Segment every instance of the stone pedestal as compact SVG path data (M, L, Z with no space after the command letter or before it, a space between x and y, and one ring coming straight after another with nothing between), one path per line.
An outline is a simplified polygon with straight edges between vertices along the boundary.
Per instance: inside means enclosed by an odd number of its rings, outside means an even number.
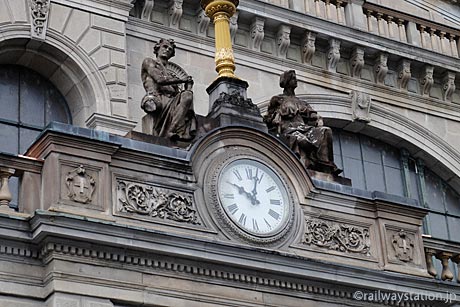
M245 81L233 78L219 77L207 89L207 93L209 94L210 110L211 110L207 116L207 119L213 122L216 127L231 125L242 125L252 127L266 132L268 131L266 125L263 121L262 117L258 108L252 101L253 100L247 98L247 93L248 83Z

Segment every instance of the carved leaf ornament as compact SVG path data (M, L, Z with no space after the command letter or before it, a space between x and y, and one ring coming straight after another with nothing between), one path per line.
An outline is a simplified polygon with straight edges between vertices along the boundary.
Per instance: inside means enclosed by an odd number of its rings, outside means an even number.
M309 245L316 245L316 246L342 252L347 252L365 254L369 255L370 247L369 230L366 228L347 224L330 222L317 219L306 218L306 231L305 231L303 243Z
M138 184L119 181L118 184L118 189L122 192L119 201L121 205L120 212L129 212L149 216L155 218L166 219L181 222L195 224L201 224L198 220L191 198L177 193L171 193L163 189Z

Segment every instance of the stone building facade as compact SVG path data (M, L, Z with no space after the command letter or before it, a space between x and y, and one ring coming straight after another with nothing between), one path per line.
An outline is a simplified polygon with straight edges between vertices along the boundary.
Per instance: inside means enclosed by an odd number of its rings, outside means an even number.
M28 307L251 306L460 306L459 269L460 241L460 7L456 0L241 0L229 24L238 77L248 82L247 96L265 113L271 97L280 93L279 76L283 71L295 69L299 83L296 93L322 115L326 125L334 129L334 157L351 186L325 180L309 174L294 154L274 136L248 125L228 124L209 130L187 148L132 139L133 132L140 132L143 112L139 105L145 93L140 74L143 59L152 56L155 43L162 38L173 38L178 46L172 61L193 76L195 113L205 118L214 106L206 90L215 79L215 26L196 0L0 0L0 306ZM238 159L256 161L274 173L287 197L282 229L272 236L255 236L238 226L220 206L219 179L226 167Z

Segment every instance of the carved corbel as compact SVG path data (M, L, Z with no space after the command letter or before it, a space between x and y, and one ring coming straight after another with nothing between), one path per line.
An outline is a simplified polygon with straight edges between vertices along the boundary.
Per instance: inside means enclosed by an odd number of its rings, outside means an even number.
M455 83L455 73L453 72L448 71L445 75L443 79L443 89L442 87L443 99L445 101L450 101L452 100L452 96L456 88Z
M200 9L197 16L198 30L198 34L205 35L206 35L207 30L210 22L210 19L206 14L204 10Z
M143 20L150 21L152 12L154 7L154 0L145 0L145 1L142 8L141 19Z
M341 41L337 39L333 38L329 40L329 48L327 58L327 67L329 71L336 71L337 65L340 59L340 49Z
M411 63L412 62L406 59L403 59L400 63L398 70L398 84L400 89L408 90L407 89L408 83L411 77L411 66L410 68Z
M255 50L260 50L260 47L264 37L264 24L265 20L264 19L260 17L256 17L252 24L251 25L250 31L251 35L251 48Z
M231 39L234 40L234 38L237 32L238 28L238 21L239 11L236 11L230 19L230 31Z
M46 31L48 22L49 8L50 4L50 0L30 0L31 26L31 39L45 40L46 36Z
M388 67L387 63L388 59L388 53L380 53L377 57L376 62L374 66L375 78L377 84L384 84L384 81L388 71Z
M365 62L364 59L364 48L358 46L353 49L353 50L351 58L350 57L351 75L353 77L360 78L361 76L361 72Z
M425 68L425 72L421 81L420 80L421 90L422 95L427 96L429 96L431 88L434 82L433 74L434 72L434 67L430 65L426 65Z
M287 25L281 25L278 30L276 38L277 38L277 46L278 56L285 58L289 47L290 43L290 35L291 27Z
M352 121L356 121L354 120L365 122L367 123L371 121L370 116L370 110L372 101L370 96L369 94L357 91L352 91L351 93L352 115Z
M177 27L175 28L179 27L179 23L182 16L183 10L182 6L183 4L183 0L174 0L170 2L169 10L168 10L170 18L169 20L170 26Z
M428 274L429 274L434 277L436 277L437 273L435 266L434 267L432 256L436 255L436 251L432 249L425 249L425 253L427 269Z
M308 31L307 31L304 36L302 43L302 59L303 63L311 63L314 54L316 49L315 45L316 37L316 33Z
M449 260L453 255L452 253L446 252L440 252L436 254L436 258L440 260L441 260L442 265L442 269L441 278L443 280L449 280L449 281L453 279L453 274L449 267Z

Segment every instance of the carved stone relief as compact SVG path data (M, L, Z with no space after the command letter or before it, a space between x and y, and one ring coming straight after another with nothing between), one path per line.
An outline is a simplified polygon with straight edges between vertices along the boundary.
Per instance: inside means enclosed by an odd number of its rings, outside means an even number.
M204 10L200 9L197 16L198 30L198 34L205 35L206 35L207 30L210 22L210 19L206 14Z
M178 27L179 26L179 22L182 16L183 10L182 6L183 4L183 0L172 0L169 8L170 22L170 26Z
M236 11L230 19L230 31L231 39L233 40L235 36L238 29L238 21L239 11Z
M351 72L351 76L353 77L360 78L362 69L363 68L365 63L364 58L364 48L358 46L353 49L352 55L350 60Z
M311 63L314 54L316 49L315 45L316 37L316 33L307 31L304 36L302 43L302 59L303 63Z
M454 92L456 87L455 84L455 72L448 71L445 75L443 79L443 89L442 87L443 99L445 101L450 101L452 100L452 96Z
M117 179L117 211L132 213L156 219L168 220L185 223L201 225L194 205L191 196L187 196L181 193L175 192L165 189L143 184Z
M65 178L65 182L68 192L67 196L71 200L79 203L88 204L92 202L93 195L95 191L96 185L96 180L91 176L87 172L83 165L81 165L67 174Z
M286 25L281 25L277 33L277 39L278 55L281 57L286 57L287 51L289 47L290 43L290 37L291 27Z
M356 120L365 122L369 122L371 121L370 116L370 110L372 101L370 96L369 94L357 91L353 91L351 92L352 114L352 120L354 121Z
M376 83L379 84L384 84L384 81L388 71L388 67L387 63L388 59L388 54L386 53L380 53L377 58L375 63L374 68Z
M408 90L407 89L408 83L411 77L411 61L404 59L400 62L398 70L398 84L400 89Z
M425 72L422 79L420 83L421 85L421 94L425 96L429 96L430 94L431 88L434 82L433 74L434 70L434 67L430 65L426 65L425 68Z
M265 20L264 19L260 17L256 17L252 24L251 25L250 30L251 48L254 50L260 50L260 47L264 37L264 24Z
M145 1L142 8L141 19L148 21L150 21L152 12L154 7L154 0L145 0Z
M327 57L327 67L329 71L336 71L337 65L340 59L340 47L341 43L340 40L338 40L333 38L329 40L329 49Z
M395 253L395 257L401 261L406 262L413 262L414 246L415 246L414 241L414 234L410 234L403 230L401 230L394 234L392 238L392 245L394 249Z
M48 20L50 0L31 0L30 5L32 21L31 26L31 37L35 39L44 40L46 36L46 31Z
M306 228L302 243L306 245L315 245L318 247L348 253L353 253L370 255L370 237L368 228L342 223L338 223L305 216Z

